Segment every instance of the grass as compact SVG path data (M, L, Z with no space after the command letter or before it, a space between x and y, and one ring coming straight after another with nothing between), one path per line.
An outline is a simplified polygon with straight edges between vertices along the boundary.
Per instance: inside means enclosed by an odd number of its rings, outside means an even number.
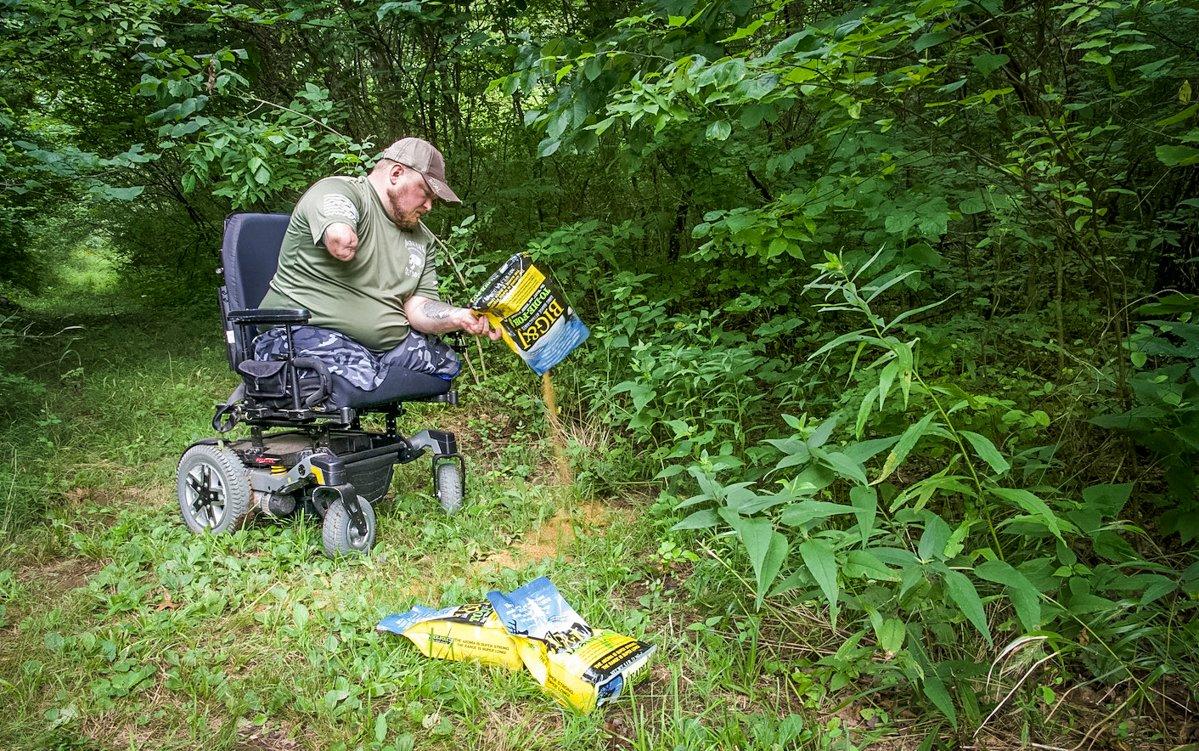
M670 533L677 499L649 484L628 482L641 449L596 416L567 410L575 486L558 488L535 378L500 348L492 349L484 382L462 379L460 408L414 406L401 428L439 427L455 431L468 462L469 502L460 514L447 518L432 497L426 463L398 468L391 500L379 506L379 543L369 558L329 561L320 552L320 526L301 520L261 523L229 536L192 536L179 521L174 490L176 461L191 441L211 436L211 410L234 386L211 305L172 308L123 290L117 268L89 249L68 256L49 294L22 302L21 325L0 321L0 382L21 389L0 405L0 515L0 749L363 749L603 749L892 750L968 744L981 748L1029 747L1031 737L1090 739L1136 697L1121 680L1100 692L1059 666L1034 677L982 737L954 733L907 690L879 680L849 632L831 627L818 599L771 597L755 611L748 562L735 541ZM491 588L509 590L539 575L549 576L590 623L646 639L659 647L654 664L629 695L587 717L559 708L522 672L424 658L405 640L373 629L380 617L419 604L438 606L480 601ZM1133 748L1149 732L1156 748L1194 731L1189 715L1160 734L1147 717L1132 710L1096 747ZM979 686L981 701L997 701L1028 664L1012 660L1010 680Z
M397 471L393 501L379 508L379 544L368 559L330 561L320 554L319 526L298 520L259 524L230 536L191 536L177 518L173 467L189 442L210 435L211 408L234 386L211 311L197 316L125 305L91 273L79 275L88 284L59 282L57 296L34 307L35 332L80 325L70 342L61 336L26 340L13 361L47 363L31 375L47 387L30 411L14 415L0 431L0 522L0 679L7 711L0 715L0 747L16 749L461 749L857 748L877 732L847 740L838 717L817 719L729 618L698 607L706 561L663 541L669 503L617 488L601 497L548 483L553 471L543 420L527 396L537 387L533 375L511 370L478 387L463 383L460 409L416 409L405 427L440 425L456 430L470 462L468 504L461 514L446 518L433 500L424 462ZM424 658L405 640L373 630L380 616L412 607L479 601L491 588L510 589L539 575L549 576L592 625L618 630L658 644L658 656L646 679L615 705L585 717L559 708L524 673Z

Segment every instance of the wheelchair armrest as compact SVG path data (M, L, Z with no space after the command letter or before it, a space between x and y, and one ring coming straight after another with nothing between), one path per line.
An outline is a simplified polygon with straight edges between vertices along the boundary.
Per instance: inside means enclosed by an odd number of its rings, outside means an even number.
M243 309L228 312L226 317L231 324L269 324L278 325L307 323L310 318L310 312L304 309Z

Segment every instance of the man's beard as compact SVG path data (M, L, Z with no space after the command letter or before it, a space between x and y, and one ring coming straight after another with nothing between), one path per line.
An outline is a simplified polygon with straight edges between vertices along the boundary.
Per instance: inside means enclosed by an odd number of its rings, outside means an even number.
M416 231L420 223L420 213L415 210L404 212L401 208L399 200L392 199L391 206L393 217L392 222L399 228L404 231L411 232Z
M412 212L406 215L397 214L397 216L393 223L403 231L412 232L418 229L420 222L420 215L415 212Z

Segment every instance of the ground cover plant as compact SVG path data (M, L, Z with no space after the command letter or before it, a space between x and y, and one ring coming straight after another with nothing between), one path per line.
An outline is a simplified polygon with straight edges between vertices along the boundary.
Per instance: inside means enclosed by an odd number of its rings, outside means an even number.
M870 748L1180 748L1195 744L1199 507L1199 299L1195 273L1199 162L1197 8L1185 2L947 0L464 4L435 2L55 3L16 2L0 20L0 223L10 241L0 248L0 681L13 700L0 735L14 747L219 747ZM286 211L309 182L330 173L354 174L399 135L424 135L444 149L463 207L435 211L444 292L461 303L512 251L525 250L553 269L593 334L555 375L576 483L556 487L535 380L501 350L469 347L463 409L449 418L472 449L476 504L458 519L437 518L415 472L397 477L376 556L346 565L316 560L312 526L260 526L228 539L189 538L172 519L171 476L178 451L205 432L211 406L229 391L212 296L221 221L230 210ZM483 669L431 663L369 629L382 610L453 602L548 573L589 618L659 643L659 664L631 702L586 720L550 709L528 683Z

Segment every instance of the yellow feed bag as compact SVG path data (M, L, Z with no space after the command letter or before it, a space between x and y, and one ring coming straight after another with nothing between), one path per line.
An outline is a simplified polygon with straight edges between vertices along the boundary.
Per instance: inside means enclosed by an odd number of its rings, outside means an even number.
M575 612L549 580L542 577L510 593L490 592L488 598L500 620L512 636L525 667L549 695L562 704L585 713L616 699L650 659L655 649L653 645L608 630L593 629Z
M410 639L423 654L432 658L462 661L474 661L501 666L518 671L523 663L516 646L508 632L499 621L491 605L485 602L451 607L437 610L418 605L405 613L387 616L378 624L377 629L402 635Z

